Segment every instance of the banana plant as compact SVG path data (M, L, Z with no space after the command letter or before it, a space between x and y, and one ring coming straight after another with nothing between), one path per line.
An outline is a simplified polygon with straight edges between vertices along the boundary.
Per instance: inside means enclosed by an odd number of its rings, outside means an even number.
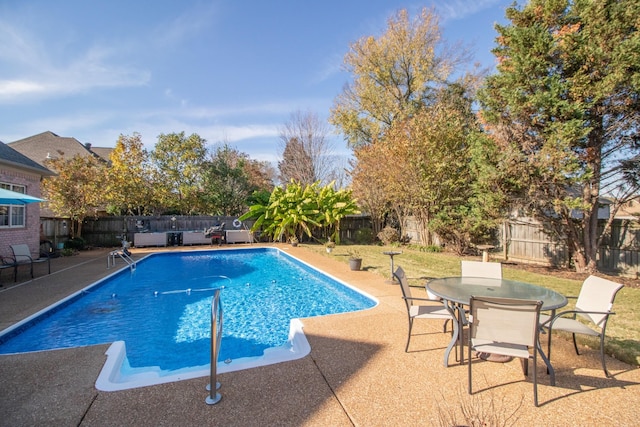
M277 187L273 190L267 205L252 205L248 212L240 217L240 220L251 218L256 220L252 228L253 231L261 228L264 233L272 236L275 240L279 240L283 237L287 240L300 237L302 233L311 236L313 227L322 226L318 221L319 212L317 200L318 184L303 186L292 180L285 188Z
M330 240L340 244L340 223L341 219L348 215L356 214L360 213L355 201L354 201L350 190L343 189L335 191L333 182L319 190L318 197L318 201L319 209L322 215L321 223L327 227Z

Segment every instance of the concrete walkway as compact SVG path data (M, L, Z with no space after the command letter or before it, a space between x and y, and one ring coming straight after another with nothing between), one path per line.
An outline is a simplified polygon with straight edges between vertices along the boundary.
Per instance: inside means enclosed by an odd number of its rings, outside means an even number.
M551 387L543 365L539 365L539 409L533 406L531 379L523 377L519 360L503 364L474 360L474 396L467 395L467 365L443 367L443 353L449 339L439 321L416 321L409 353L404 352L407 329L406 311L397 286L385 283L386 278L364 271L350 272L347 264L337 261L329 255L315 254L301 246L277 245L283 250L376 297L380 304L371 310L302 320L312 349L310 355L295 361L220 375L222 401L214 406L205 405L207 377L117 392L100 392L93 386L105 360L107 345L16 355L0 355L0 425L13 426L142 426L196 426L447 426L472 423L461 414L465 410L483 419L487 425L550 426L565 425L600 426L605 425L638 426L637 409L640 405L640 370L611 358L606 362L614 377L607 380L601 370L597 350L585 349L583 355L576 356L570 343L560 339L554 340L553 364L556 370L556 387ZM106 250L94 250L72 257L52 259L52 275L47 275L43 265L36 266L36 278L31 281L28 272L21 272L18 287L5 272L0 290L0 329L5 328L79 289L114 271L106 269ZM149 251L134 249L134 257L139 258Z

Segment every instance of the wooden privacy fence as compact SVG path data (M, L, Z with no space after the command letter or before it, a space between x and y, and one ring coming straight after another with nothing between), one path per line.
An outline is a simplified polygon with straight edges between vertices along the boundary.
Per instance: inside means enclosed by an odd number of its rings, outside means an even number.
M119 246L123 238L128 241L133 242L135 233L143 230L151 232L192 231L203 231L211 226L225 223L225 230L250 229L254 222L253 220L244 221L237 228L238 222L237 217L223 216L176 216L111 216L85 220L82 229L82 236L88 245L106 247ZM341 241L353 241L358 229L371 227L370 217L355 215L341 219ZM61 229L62 220L50 219L41 219L44 238L53 242L64 242L69 238L65 235L61 235L61 232L66 231ZM46 234L48 229L52 234ZM256 237L259 238L259 232Z
M212 226L225 223L225 230L243 229L250 228L253 222L242 222L238 228L234 224L238 224L236 217L218 216L185 216L175 215L173 216L125 216L101 217L94 219L88 219L83 223L82 236L88 245L97 246L119 246L122 240L133 242L135 233L140 232L203 231Z
M533 220L511 220L504 223L500 235L500 248L495 250L502 250L505 259L561 267L566 267L570 265L570 253L565 243L558 239L554 239L550 233L546 233L544 225ZM604 271L616 272L627 276L638 277L640 270L640 224L635 220L614 220L610 232L606 235L599 249L597 264L599 270Z
M534 221L520 220L511 220L504 223L499 237L500 243L505 259L556 266L568 266L570 261L569 256L568 249L565 244L555 239L546 231L544 226L538 222Z
M128 241L133 241L134 234L142 229L153 232L174 231L203 231L213 225L224 223L227 230L238 229L233 225L237 217L217 216L167 216L151 217L113 216L94 219L86 219L83 225L83 237L88 245L112 247L119 245L123 237ZM505 222L500 230L496 252L501 252L506 260L510 260L562 267L570 266L570 253L563 241L551 237L542 224L533 220L519 219ZM611 271L634 277L640 276L640 224L635 220L615 220L598 253L598 268L603 271ZM43 238L56 244L67 240L68 224L66 220L54 219L41 219ZM370 218L365 215L357 215L344 218L341 222L341 240L345 242L355 242L356 231L362 228L372 228ZM409 221L405 230L414 243L419 243L418 233ZM250 228L254 222L248 221L241 225L242 229Z

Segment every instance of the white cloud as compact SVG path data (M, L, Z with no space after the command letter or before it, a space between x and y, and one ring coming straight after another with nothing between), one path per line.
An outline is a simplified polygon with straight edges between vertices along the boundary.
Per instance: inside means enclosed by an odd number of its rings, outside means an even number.
M46 88L41 84L36 82L23 80L7 80L1 81L0 79L0 100L3 95L7 97L16 97L21 95L38 93L46 91Z
M27 30L21 30L13 26L8 22L0 20L0 103L13 103L62 96L91 90L95 88L140 86L149 83L150 73L122 63L114 49L99 45L93 45L77 53L75 48L58 44L53 40L41 40L33 33Z
M151 41L160 47L173 46L178 45L186 40L196 36L206 29L210 27L215 20L215 15L217 8L213 2L209 3L197 3L196 6L186 10L180 15L174 18L171 22L163 24L154 31Z
M481 11L489 8L501 2L501 0L434 0L433 5L441 19L441 23L451 20L457 20L462 19Z

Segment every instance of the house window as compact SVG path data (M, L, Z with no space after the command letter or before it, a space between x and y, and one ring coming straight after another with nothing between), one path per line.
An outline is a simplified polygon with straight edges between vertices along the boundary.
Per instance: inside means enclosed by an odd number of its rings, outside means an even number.
M12 205L0 204L0 228L19 227L25 227L26 210L24 205ZM9 190L20 193L26 194L26 186L7 183L0 183L0 188Z

